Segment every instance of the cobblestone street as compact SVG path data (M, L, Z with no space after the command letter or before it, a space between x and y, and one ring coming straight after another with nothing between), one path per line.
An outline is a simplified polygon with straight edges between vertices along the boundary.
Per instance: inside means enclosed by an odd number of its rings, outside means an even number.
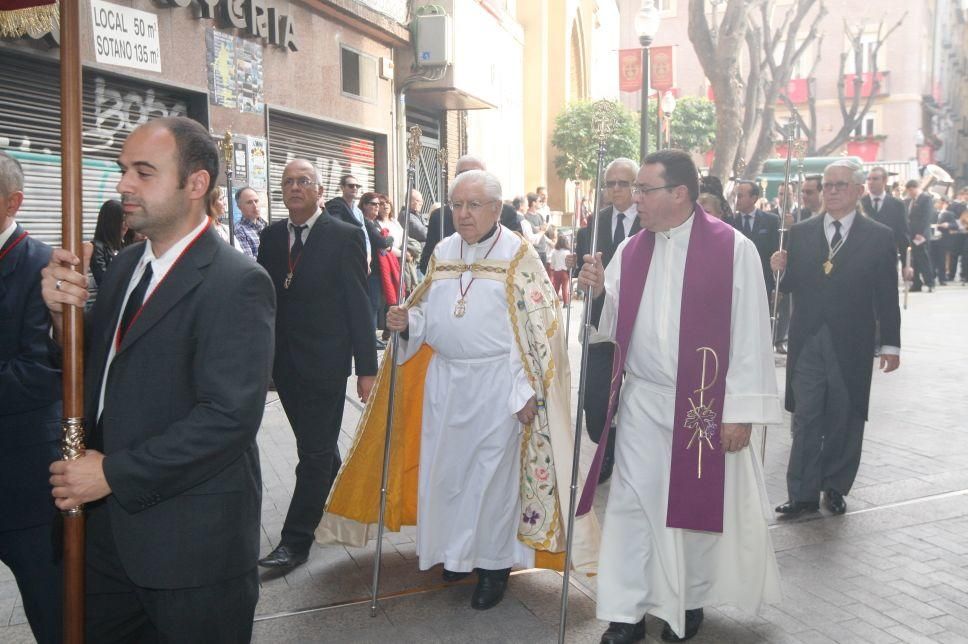
M709 607L697 643L762 642L968 642L968 446L964 439L968 409L964 370L968 360L968 345L958 333L968 316L968 287L954 284L931 293L912 294L902 317L902 367L894 374L875 373L862 465L844 517L832 517L823 512L786 522L771 522L771 532L781 571L784 600L755 617L727 607ZM521 571L512 578L508 597L494 610L479 612L469 608L472 580L442 589L438 569L418 572L412 531L385 537L382 594L424 588L432 590L385 599L373 618L366 602L307 612L300 611L369 597L374 546L365 549L314 546L309 562L283 577L264 572L254 634L255 642L554 642L557 637L561 576L550 571ZM269 393L260 437L263 481L263 554L275 546L293 487L296 456L294 439L275 393ZM570 594L568 642L596 642L606 625L595 620L595 579L578 576ZM12 575L0 566L0 642L32 642ZM771 506L786 500L785 472L790 443L788 423L769 432L765 468ZM355 382L350 382L341 448L348 447L361 408L355 401ZM578 304L571 319L573 380L577 389L579 350L576 338L582 311ZM659 641L660 623L648 620L648 641ZM609 486L600 487L597 510L603 512ZM783 382L782 358L778 358L777 380ZM584 459L591 459L591 443L586 441ZM760 438L754 433L753 446L759 450Z

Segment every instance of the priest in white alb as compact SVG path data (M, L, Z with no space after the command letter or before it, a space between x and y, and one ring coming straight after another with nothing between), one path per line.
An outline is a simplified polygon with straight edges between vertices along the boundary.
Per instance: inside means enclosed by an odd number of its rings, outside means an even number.
M634 642L644 638L646 613L664 620L663 641L683 641L697 634L705 606L727 603L752 612L780 598L778 570L768 530L769 511L760 463L750 446L751 426L782 422L770 338L770 321L760 259L752 242L697 206L698 172L689 155L676 149L649 154L639 171L633 190L642 232L621 243L606 271L588 254L578 281L605 301L600 323L591 341L613 341L617 345L612 392L624 375L617 411L616 461L605 516L599 565L597 616L611 623L600 642ZM601 455L596 454L578 509L579 516L590 509Z
M387 528L416 523L417 554L422 571L442 563L444 581L456 581L477 570L478 581L470 606L483 611L503 599L511 567L562 566L571 471L570 379L560 305L534 247L498 222L502 206L500 183L494 175L476 169L460 174L450 186L450 201L456 232L436 246L424 281L402 307L390 307L386 326L401 337L388 489ZM389 379L384 365L363 415L360 433L337 479L317 534L317 541L364 545L376 516ZM598 546L598 529L593 515L578 521L572 561L577 570L592 571Z

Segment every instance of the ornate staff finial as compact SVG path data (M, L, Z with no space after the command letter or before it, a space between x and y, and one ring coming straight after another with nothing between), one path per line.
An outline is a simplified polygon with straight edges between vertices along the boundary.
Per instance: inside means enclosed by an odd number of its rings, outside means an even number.
M231 172L233 161L233 136L230 130L226 130L221 142L220 146L222 149L223 158L226 165L226 172Z
M448 152L445 147L440 147L437 151L436 156L439 168L443 169L447 161L447 156Z
M421 145L422 129L418 126L413 126L409 129L409 133L407 145L407 156L409 165L414 165L418 157Z
M806 143L801 139L797 139L794 143L794 148L793 148L799 163L802 165L805 157L806 149Z
M736 159L734 166L734 174L738 177L742 175L746 168L746 161L741 157Z
M600 144L602 144L612 131L615 125L616 119L616 104L611 101L602 99L594 103L593 107L594 111L593 120L594 127Z

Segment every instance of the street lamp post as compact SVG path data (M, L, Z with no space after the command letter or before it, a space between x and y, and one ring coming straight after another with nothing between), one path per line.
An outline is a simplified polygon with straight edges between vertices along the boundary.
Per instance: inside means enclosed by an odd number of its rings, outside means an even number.
M649 84L649 48L657 32L661 18L653 0L643 0L642 5L635 17L634 24L642 50L642 78L640 124L640 156L643 161L648 153L648 131L649 127L648 118Z
M676 107L677 103L672 91L667 91L662 98L661 103L663 117L666 121L666 128L667 132L665 146L667 148L671 147L671 118Z

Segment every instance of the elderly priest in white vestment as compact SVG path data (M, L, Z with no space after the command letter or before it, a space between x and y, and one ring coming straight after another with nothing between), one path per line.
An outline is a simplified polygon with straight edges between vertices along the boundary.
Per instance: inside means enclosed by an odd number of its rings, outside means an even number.
M728 603L752 612L780 598L778 571L767 524L769 510L759 461L750 446L751 424L777 424L782 420L771 348L769 315L760 259L752 242L697 206L698 178L696 167L684 151L666 150L647 156L632 188L643 231L620 244L607 270L587 255L579 281L605 300L596 340L614 341L618 346L613 374L613 392L624 372L618 408L616 460L603 527L598 584L598 617L611 623L601 642L634 642L645 638L645 614L650 613L664 621L663 641L684 641L699 632L703 606ZM577 513L589 510L601 456L596 454Z
M477 169L460 174L451 185L450 200L456 232L436 246L425 279L403 307L391 307L386 325L402 337L388 492L387 528L416 523L418 564L423 571L442 563L444 581L457 581L476 571L479 579L470 606L482 610L495 606L504 596L511 567L562 567L571 470L570 379L560 305L534 247L499 223L502 187L494 175ZM316 536L318 541L363 544L376 516L389 379L385 364L361 422L363 427L335 485ZM572 559L576 570L592 571L597 553L598 531L593 515L578 521Z

